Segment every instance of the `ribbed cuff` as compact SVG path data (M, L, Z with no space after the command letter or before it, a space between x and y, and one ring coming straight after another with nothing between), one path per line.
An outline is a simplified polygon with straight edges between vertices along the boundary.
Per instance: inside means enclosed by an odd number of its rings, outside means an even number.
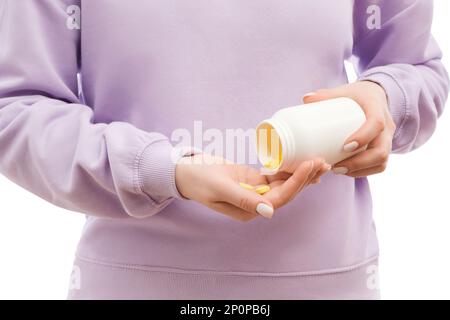
M187 155L191 155L199 152L198 150L190 147L173 147L168 140L161 140L147 145L142 152L139 160L139 164L137 168L139 185L141 190L157 203L161 202L169 198L185 199L180 193L176 187L175 174L176 165L179 159Z
M365 80L374 82L380 85L385 91L387 95L388 101L388 105L390 113L396 126L396 131L394 135L394 139L397 137L402 128L403 124L406 120L409 112L408 107L407 98L404 89L394 76L384 71L378 71L372 70L372 71L364 73L358 78L359 82Z

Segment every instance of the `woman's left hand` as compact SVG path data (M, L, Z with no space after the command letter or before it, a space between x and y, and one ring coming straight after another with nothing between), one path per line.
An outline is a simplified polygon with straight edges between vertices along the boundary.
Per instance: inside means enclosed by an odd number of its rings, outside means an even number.
M336 173L354 177L362 177L383 172L386 168L389 156L392 149L392 140L396 127L389 111L387 97L384 89L379 85L370 81L360 81L354 83L341 86L331 89L324 89L311 93L307 94L303 97L304 103L310 103L340 97L348 97L358 102L364 111L367 119L365 123L346 140L343 147L344 151L351 152L367 146L367 149L334 165L332 170Z

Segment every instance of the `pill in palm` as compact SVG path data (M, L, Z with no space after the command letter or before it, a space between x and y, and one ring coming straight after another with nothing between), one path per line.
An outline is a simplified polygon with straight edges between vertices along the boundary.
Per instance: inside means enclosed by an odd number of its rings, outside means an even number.
M253 186L249 184L241 182L240 181L239 185L244 188L248 190L251 190L257 193L262 195L270 190L270 187L271 186L262 184L262 185Z
M238 183L240 184L240 186L246 189L251 190L254 188L253 186L242 182Z
M262 195L263 194L269 191L270 190L270 186L268 185L257 185L259 186L255 186L253 190L257 193Z

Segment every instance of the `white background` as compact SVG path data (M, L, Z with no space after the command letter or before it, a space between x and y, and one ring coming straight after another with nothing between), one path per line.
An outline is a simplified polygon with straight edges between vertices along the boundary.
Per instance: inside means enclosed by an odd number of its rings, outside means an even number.
M386 173L369 178L373 195L374 211L381 251L380 267L382 299L450 299L450 165L449 141L450 137L450 110L446 110L440 119L435 134L424 146L413 152L403 155L392 155ZM83 215L60 209L32 195L0 176L0 299L65 299L74 251L84 222ZM450 71L450 40L448 36L450 7L450 0L435 0L434 34L446 56L443 60Z

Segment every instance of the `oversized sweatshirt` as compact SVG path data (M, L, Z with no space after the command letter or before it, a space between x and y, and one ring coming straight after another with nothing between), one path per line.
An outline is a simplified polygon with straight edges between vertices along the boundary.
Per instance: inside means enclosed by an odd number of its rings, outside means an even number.
M194 135L196 125L225 138L227 130L248 130L283 107L300 104L302 95L320 88L329 88L348 83L343 61L353 61L359 78L377 82L386 90L390 111L396 124L392 153L405 153L418 147L429 139L444 108L449 82L441 60L441 52L430 32L433 4L431 0L380 1L372 0L321 0L309 1L287 0L151 0L0 0L0 172L17 184L57 206L85 214L87 218L76 254L74 266L79 285L71 287L70 298L367 298L376 296L370 277L379 256L368 179L327 173L320 184L309 186L287 205L277 210L273 219L258 218L246 223L239 222L180 195L175 184L176 160L185 154L179 143L179 129ZM195 138L194 148L203 149L211 136ZM247 146L249 158L254 158L253 144Z

